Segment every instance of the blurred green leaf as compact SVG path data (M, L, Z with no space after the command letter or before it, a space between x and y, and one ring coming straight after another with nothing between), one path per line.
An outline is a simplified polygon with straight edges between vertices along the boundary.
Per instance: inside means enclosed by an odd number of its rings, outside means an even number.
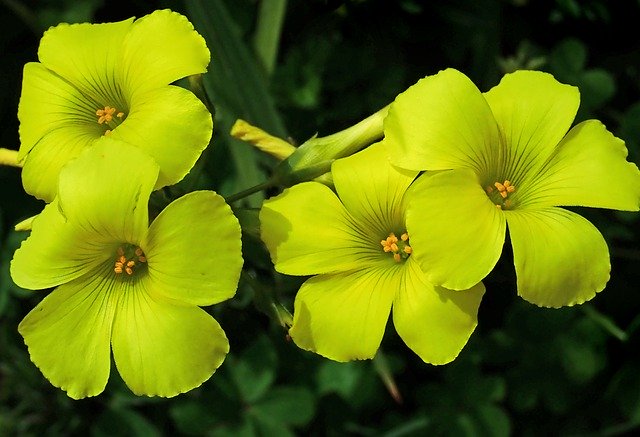
M158 429L143 416L133 410L123 409L107 409L98 419L93 425L91 429L91 436L96 437L128 436L135 437L141 436L148 437L153 437L162 435Z
M268 88L268 82L258 60L242 39L240 32L222 0L213 0L206 2L202 0L186 0L186 6L197 30L203 35L213 54L209 72L203 78L207 90L213 98L213 103L216 108L217 135L222 138L227 148L235 170L236 180L232 186L226 188L222 186L220 190L223 195L229 195L265 181L265 176L259 165L264 158L251 146L230 136L229 131L237 118L241 118L281 138L287 138L286 130L277 110ZM260 205L262 196L256 194L243 201L250 206L256 207ZM225 165L218 159L211 159L215 166ZM219 146L214 138L214 147Z
M615 81L610 73L602 69L592 69L584 72L577 83L581 91L581 99L582 109L587 110L591 110L599 108L610 100L614 96L616 89Z
M625 140L629 153L629 159L638 164L640 163L640 102L636 102L627 109L620 124L619 134L622 139ZM637 213L633 215L637 217Z
M630 360L627 364L618 371L612 379L611 383L606 392L606 398L612 400L623 414L626 419L632 422L640 424L640 373L638 373L639 363L635 360Z
M276 387L271 390L257 403L252 406L251 412L267 417L274 421L287 425L299 426L307 424L313 416L314 412L315 401L313 396L309 389L302 387L285 386L283 387Z
M511 425L509 417L503 409L494 405L486 404L488 405L481 405L476 409L475 416L478 422L478 429L483 431L480 435L494 437L508 437L511 433Z
M253 46L256 53L262 62L265 71L269 74L273 71L278 52L281 31L286 9L287 0L261 0L259 6L258 18L253 41Z
M360 380L363 374L363 367L362 363L356 362L340 363L327 360L321 364L316 377L319 393L324 394L334 392L347 399L353 396Z
M231 96L230 100L225 100L227 104L234 105L229 108L235 115L279 137L286 138L287 134L268 89L268 83L258 61L242 39L238 29L222 0L186 0L186 6L197 30L203 35L212 52L212 61L209 72L205 77L214 93L214 99L219 94Z
M295 437L294 433L282 423L269 416L264 415L259 412L254 412L251 416L251 421L255 428L255 436L262 437L269 437L273 436L284 437Z
M219 419L217 415L212 415L211 406L197 400L191 400L177 404L171 408L171 416L178 430L187 435L204 435L208 430L213 428L217 423Z
M570 38L564 40L557 45L550 54L549 63L554 73L565 80L575 80L585 67L587 59L587 49L583 42L574 38Z
M239 355L237 356L232 353L227 356L226 365L243 399L247 403L253 403L257 401L265 395L271 386L275 378L276 372L277 355L275 350L269 339L264 335L259 335L253 343Z

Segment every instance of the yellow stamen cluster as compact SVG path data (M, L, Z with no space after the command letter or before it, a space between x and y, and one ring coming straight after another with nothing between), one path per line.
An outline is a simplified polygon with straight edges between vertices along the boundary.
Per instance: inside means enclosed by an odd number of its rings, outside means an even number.
M507 208L511 205L510 200L506 200L508 195L516 191L515 187L508 179L503 182L505 183L495 182L493 187L489 185L486 189L487 194L491 196L492 194L496 193L501 197L494 200L498 209L502 209L503 206ZM504 201L499 202L496 200L501 200L504 199Z
M115 113L116 117L121 119L125 113L121 112L116 113L116 108L108 106L105 106L104 109L100 109L96 110L96 114L98 117L98 124L108 123L112 121Z
M136 262L141 263L146 263L146 257L144 253L140 247L136 247L134 251L132 256L127 256L125 249L122 246L117 249L117 256L114 267L114 272L117 274L121 274L125 271L127 275L133 275Z
M381 244L384 252L393 254L393 257L396 262L400 262L402 259L406 259L412 252L412 248L409 244L409 237L406 232L401 235L400 240L399 240L392 231L385 240L381 240Z

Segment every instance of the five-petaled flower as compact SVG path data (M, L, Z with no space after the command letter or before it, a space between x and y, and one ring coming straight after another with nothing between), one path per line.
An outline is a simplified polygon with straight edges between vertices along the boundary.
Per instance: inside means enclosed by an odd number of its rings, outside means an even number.
M20 122L20 147L18 159L24 162L22 180L26 191L48 202L52 201L56 193L58 175L64 164L105 135L136 145L153 157L161 167L155 188L176 183L186 175L209 142L212 132L212 118L204 105L188 90L169 84L181 78L206 71L210 56L204 40L183 15L162 9L137 20L130 19L115 23L59 25L45 32L38 50L39 62L25 64L18 114Z
M19 327L33 361L52 384L63 389L73 398L97 395L104 390L109 375L111 350L120 375L133 392L146 395L173 396L198 386L212 375L223 361L229 349L227 338L218 323L199 306L215 304L234 296L242 265L240 227L229 207L219 195L209 191L192 192L171 203L149 225L148 200L159 173L158 164L136 147L104 137L61 170L57 196L34 221L32 233L16 252L11 263L11 274L16 284L29 289L56 288L24 318Z
M626 161L627 151L623 141L615 137L597 120L583 121L569 130L579 106L578 88L558 83L549 73L521 71L506 75L498 85L483 95L463 73L449 69L423 79L396 98L385 121L385 141L392 162L405 169L429 170L415 186L416 196L407 213L407 226L422 224L425 231L412 237L412 248L425 254L420 258L422 268L433 283L454 289L463 289L486 277L501 255L508 224L517 278L518 295L540 306L557 307L582 303L604 288L609 278L610 264L607 245L598 230L584 218L559 206L596 207L637 211L640 203L640 174L636 165Z
M317 182L302 183L286 190L280 195L265 202L260 214L262 237L270 252L277 271L292 275L315 275L303 284L295 299L294 320L289 333L298 346L338 361L372 358L380 345L391 309L395 328L405 343L425 361L434 364L442 364L454 360L477 325L477 311L484 289L482 283L474 284L466 291L454 291L430 285L418 264L422 253L412 246L413 238L424 232L424 226L418 223L411 227L405 223L405 210L412 197L411 185L418 172L399 170L390 165L382 144L376 144L361 152L333 163L332 173L337 195L328 187Z

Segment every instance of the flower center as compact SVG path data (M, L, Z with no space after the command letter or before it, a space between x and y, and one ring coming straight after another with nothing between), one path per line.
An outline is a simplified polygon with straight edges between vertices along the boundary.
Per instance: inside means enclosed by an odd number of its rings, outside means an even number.
M124 112L119 111L114 107L109 106L105 106L104 108L96 110L96 116L98 116L98 124L102 125L104 124L110 128L106 130L104 135L108 135L111 131L113 129L118 126L125 116Z
M140 266L141 265L146 263L146 257L142 249L137 246L129 244L123 244L116 250L116 257L114 265L114 271L116 275L121 275L124 273L129 276L133 275Z
M397 238L393 232L384 240L381 240L381 244L384 252L393 254L393 257L396 262L399 262L407 259L412 252L412 248L409 244L409 237L406 232L401 235L400 239Z
M508 180L506 180L502 183L496 181L493 186L487 186L485 189L486 193L498 209L508 209L512 206L512 202L510 198L509 200L509 195L515 192L516 190L515 186Z

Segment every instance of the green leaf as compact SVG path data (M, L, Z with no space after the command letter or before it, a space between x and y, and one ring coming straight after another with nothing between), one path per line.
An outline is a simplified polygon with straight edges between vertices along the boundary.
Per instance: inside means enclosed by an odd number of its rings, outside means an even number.
M301 426L306 424L313 418L315 407L315 400L313 395L310 390L304 387L284 386L286 387L277 387L271 390L257 403L252 407L251 411L258 414L283 424L297 426Z
M187 0L186 4L189 15L192 19L196 28L204 37L212 53L212 62L210 66L210 72L203 79L211 85L215 97L220 93L232 96L232 101L235 105L231 109L240 117L246 119L251 123L281 138L287 138L287 133L283 123L275 107L274 101L268 90L268 84L258 62L241 38L239 31L222 0Z
M286 10L287 0L262 0L260 3L257 23L253 41L253 46L256 53L261 60L266 71L269 75L273 71L277 55L281 32Z
M226 366L244 401L248 403L254 403L263 397L267 392L271 386L275 378L276 372L276 362L277 358L276 351L267 336L260 335L253 343L238 356L231 353L227 356L226 362Z
M615 81L611 74L602 69L592 69L584 72L577 83L581 92L581 110L589 110L598 109L610 100L614 96L616 89Z
M503 409L497 406L487 404L487 405L479 405L474 414L475 418L479 425L478 428L483 431L482 435L493 437L508 437L511 432L511 425L509 417Z
M283 437L295 437L295 434L282 423L277 421L270 417L259 413L251 415L251 422L254 426L256 432L254 435L261 437L270 437L274 436Z
M106 410L93 425L90 433L94 437L128 436L135 437L139 436L150 437L161 436L160 431L142 415L133 410L115 408Z
M209 406L195 400L191 400L177 404L171 408L170 413L173 420L178 430L182 433L189 435L204 435L208 429L211 429L216 423L218 419L216 415L212 415Z
M549 64L554 73L562 79L566 81L576 77L585 68L587 57L587 50L585 45L579 40L573 38L569 38L562 41L555 47L551 54Z
M268 84L263 70L258 61L242 39L238 28L222 0L214 0L206 2L202 0L187 0L186 5L195 27L204 37L212 53L212 60L208 73L203 76L205 87L212 97L216 110L216 130L226 146L237 176L234 184L226 189L221 189L221 194L228 195L258 184L264 181L265 177L260 167L261 156L249 145L233 138L229 134L232 125L237 118L241 118L281 138L287 138L287 133L268 88ZM263 197L258 194L248 198L245 202L254 207L258 207ZM215 159L214 163L221 167L224 160Z
M362 364L358 362L354 362L340 363L332 361L324 361L319 368L316 379L319 393L324 394L335 392L345 399L349 399L355 394L355 390L358 386L363 374L364 368Z

